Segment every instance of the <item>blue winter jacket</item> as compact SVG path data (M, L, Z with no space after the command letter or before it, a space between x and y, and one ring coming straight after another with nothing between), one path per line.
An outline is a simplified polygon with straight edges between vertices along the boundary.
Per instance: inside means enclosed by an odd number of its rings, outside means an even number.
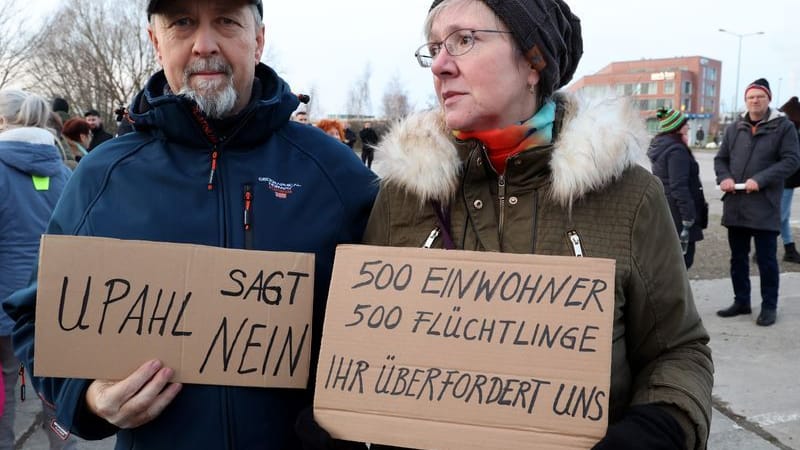
M351 150L311 126L288 121L298 102L286 83L264 64L257 65L252 102L236 117L223 123L208 123L187 99L168 94L164 72L156 73L132 103L130 116L137 131L106 142L83 159L70 182L48 228L48 233L201 244L221 247L314 253L316 257L312 362L316 360L335 246L360 241L377 189L374 175L360 163ZM37 391L56 404L58 424L85 439L98 439L117 434L116 449L292 449L301 447L293 428L298 411L312 404L313 366L309 389L303 390L187 385L157 419L133 430L120 430L88 412L84 399L89 380L32 378ZM30 370L34 362L33 336L35 284L15 294L4 307L17 321L13 337L16 353ZM245 231L245 195L252 196L249 231Z
M62 162L58 149L52 145L34 144L16 141L0 141L0 300L4 300L15 291L28 285L37 260L40 237L72 172ZM15 322L0 310L0 336L10 336ZM33 177L41 177L38 190Z

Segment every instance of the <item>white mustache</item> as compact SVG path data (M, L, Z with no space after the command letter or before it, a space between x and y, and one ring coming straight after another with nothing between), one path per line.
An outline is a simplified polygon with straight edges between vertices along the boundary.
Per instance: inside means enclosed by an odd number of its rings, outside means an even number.
M192 75L199 72L220 72L224 73L228 76L232 76L232 68L222 57L215 57L213 58L199 59L193 62L185 69L184 73L187 78Z

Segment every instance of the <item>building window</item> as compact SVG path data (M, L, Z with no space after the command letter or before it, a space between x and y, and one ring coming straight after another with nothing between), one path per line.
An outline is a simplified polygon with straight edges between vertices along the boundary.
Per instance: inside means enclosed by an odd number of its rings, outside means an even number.
M691 99L689 98L684 98L682 102L681 110L684 112L690 112L691 110Z
M673 107L673 103L672 99L668 98L661 98L656 100L655 105L656 103L656 109L663 108L670 109Z
M640 83L638 87L639 91L638 94L643 95L650 95L657 94L657 82L649 82L647 83Z
M692 83L689 81L685 81L683 85L683 93L686 94L691 94L692 92Z
M711 97L713 97L716 95L716 91L715 86L714 84L708 83L707 85L706 83L705 96Z
M705 78L708 80L715 81L717 78L717 72L715 68L710 67L706 67L704 68L705 74Z
M674 94L675 90L674 81L665 81L664 84L664 94Z

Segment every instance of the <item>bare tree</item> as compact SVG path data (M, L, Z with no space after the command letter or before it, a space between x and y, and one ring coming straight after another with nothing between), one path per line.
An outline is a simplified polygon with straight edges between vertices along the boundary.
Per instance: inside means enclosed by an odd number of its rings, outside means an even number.
M43 91L47 95L64 97L79 111L95 108L99 110L106 123L112 124L112 113L118 106L127 105L135 94L141 90L149 76L157 70L154 50L147 36L144 0L134 0L130 2L113 2L109 0L67 0L45 25L35 40L37 44L31 49L27 71L34 82L31 90Z
M369 86L372 72L369 61L365 66L364 70L360 78L355 81L348 93L346 109L348 114L352 116L365 116L370 114L371 108L371 99Z
M399 120L407 116L412 110L408 95L402 83L398 74L395 74L390 80L386 88L382 99L384 116L388 120Z
M319 97L319 91L314 83L312 84L309 90L308 94L310 98L309 102L306 106L306 110L308 115L309 120L313 123L318 120L324 115L324 111L322 109Z
M32 44L31 34L26 32L25 22L20 20L22 10L14 0L0 0L0 90L23 73L23 63Z

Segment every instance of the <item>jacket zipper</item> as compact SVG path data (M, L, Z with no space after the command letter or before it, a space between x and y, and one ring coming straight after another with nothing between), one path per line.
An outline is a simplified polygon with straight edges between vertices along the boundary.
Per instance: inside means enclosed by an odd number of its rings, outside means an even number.
M20 379L20 400L25 402L26 398L26 387L25 370L24 365L20 363L19 371L18 372Z
M213 190L215 181L218 164L219 152L216 143L212 149L211 158L211 167L208 182L208 190Z
M568 238L572 246L574 256L579 257L584 257L584 252L581 241L580 237L576 230L572 230L567 233L568 234Z
M438 226L431 231L424 244L423 247L424 248L428 249L432 247L432 245L436 239L440 234L440 230Z
M253 249L253 225L252 221L253 209L253 192L251 184L245 184L244 189L244 207L243 216L244 238L244 245L245 249Z
M505 206L506 186L506 182L504 174L498 176L498 201L499 205L498 212L499 210L498 228L499 240L501 251L502 249L504 226L504 212Z

